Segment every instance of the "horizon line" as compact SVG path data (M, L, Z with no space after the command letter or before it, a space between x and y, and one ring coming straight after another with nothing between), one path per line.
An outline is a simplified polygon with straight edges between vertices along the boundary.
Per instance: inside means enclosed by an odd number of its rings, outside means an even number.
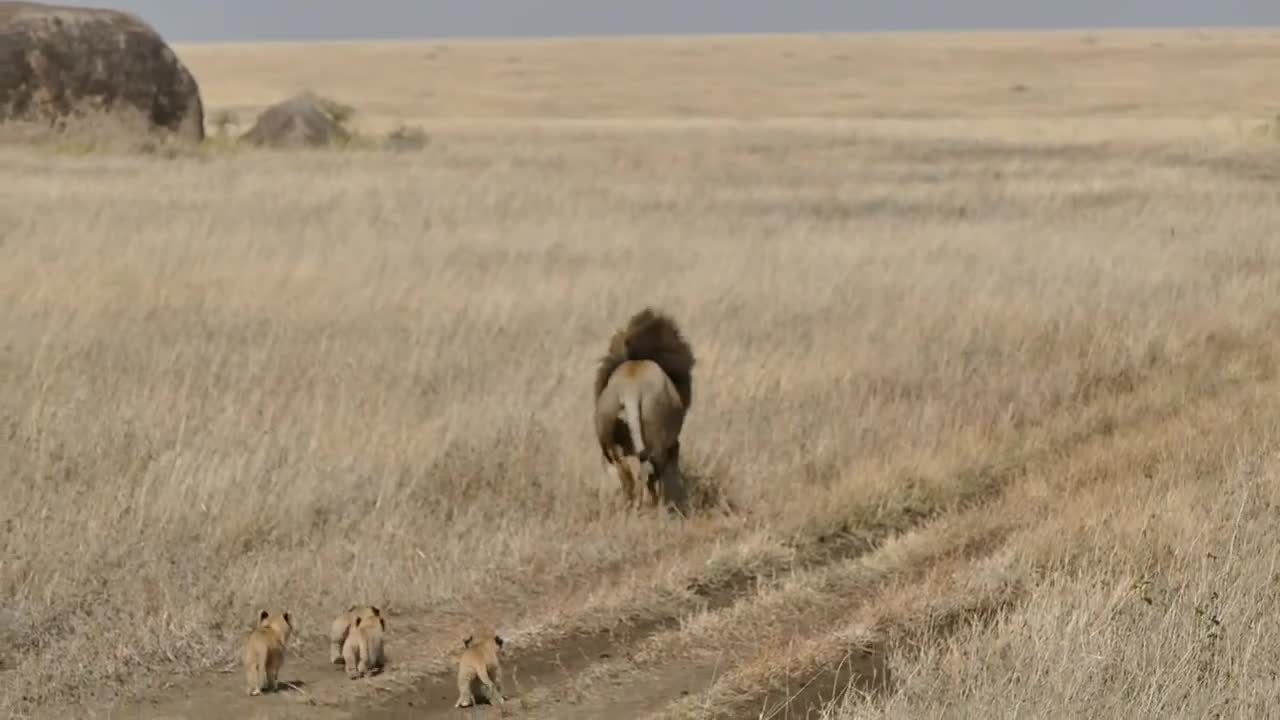
M1083 26L1059 27L1015 27L927 28L880 30L795 31L653 32L606 32L553 35L462 35L307 39L199 40L167 40L170 44L190 46L234 45L320 45L442 43L526 43L580 41L615 41L671 39L744 39L804 37L946 35L1049 35L1083 33L1099 34L1228 32L1261 33L1280 32L1280 25L1149 25Z

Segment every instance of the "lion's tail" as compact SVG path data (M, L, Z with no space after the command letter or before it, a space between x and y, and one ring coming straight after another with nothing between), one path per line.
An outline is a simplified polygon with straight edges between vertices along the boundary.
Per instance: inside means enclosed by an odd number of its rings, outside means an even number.
M622 399L624 421L628 428L632 443L632 447L637 460L642 463L649 462L650 452L645 442L643 432L641 398L640 393L633 389L624 395Z

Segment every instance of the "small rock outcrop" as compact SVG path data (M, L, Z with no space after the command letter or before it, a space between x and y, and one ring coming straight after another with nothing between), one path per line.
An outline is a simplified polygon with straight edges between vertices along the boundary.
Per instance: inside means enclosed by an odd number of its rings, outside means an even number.
M0 122L21 121L62 129L75 117L111 116L114 126L144 135L163 129L181 138L198 142L204 138L203 106L196 80L156 30L132 14L112 10L18 2L0 2Z
M335 104L311 93L303 93L266 108L258 117L253 127L241 137L241 141L261 147L283 148L322 147L344 144L350 139L350 134L335 115Z

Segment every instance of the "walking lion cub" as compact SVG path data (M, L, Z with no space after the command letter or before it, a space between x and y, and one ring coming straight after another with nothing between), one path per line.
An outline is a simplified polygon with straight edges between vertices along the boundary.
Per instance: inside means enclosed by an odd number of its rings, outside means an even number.
M248 635L242 653L242 658L248 695L257 697L263 691L274 691L278 689L278 676L285 659L285 648L292 629L290 613L286 612L279 615L274 615L265 609L260 612L257 626Z
M343 647L343 657L348 676L352 679L381 672L385 663L384 645L385 621L380 615L370 618L357 615L353 622Z
M464 708L473 706L476 701L476 694L481 694L491 703L505 704L505 699L501 691L501 671L499 654L505 642L496 632L487 631L466 637L463 642L464 649L460 657L457 679L459 695L455 707Z
M352 605L335 619L331 625L329 634L330 652L330 662L335 665L344 665L344 645L357 618L366 623L381 617L381 612L379 608L371 605L361 606Z

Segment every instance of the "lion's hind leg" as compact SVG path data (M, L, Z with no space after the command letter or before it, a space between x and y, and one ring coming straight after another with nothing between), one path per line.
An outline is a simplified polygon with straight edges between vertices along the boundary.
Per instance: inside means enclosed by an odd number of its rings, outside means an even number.
M491 677L484 666L477 668L477 677L485 690L485 695L491 704L505 704L505 699L498 686L495 682L500 676L496 677ZM497 676L497 670L495 667L495 676Z
M629 455L623 458L624 467L623 474L629 476L629 483L633 489L629 495L629 506L636 510L642 510L644 506L646 493L652 501L654 494L654 474L652 461L645 456L640 457Z
M266 672L260 660L255 659L246 664L245 670L246 680L246 691L249 696L258 696L267 684L267 677Z
M460 673L458 680L458 685L459 697L455 704L455 708L465 708L475 706L475 700L471 686L474 675L471 673Z
M683 517L687 516L688 499L683 476L681 472L677 456L671 458L664 464L655 481L655 485L663 506L667 507Z
M656 508L662 505L664 500L664 494L662 484L662 477L655 473L649 473L646 482L646 488L651 507Z
M629 455L621 455L615 467L620 480L626 503L627 509L638 509L643 506L645 487L645 482L643 478L643 464L637 461L636 457Z

